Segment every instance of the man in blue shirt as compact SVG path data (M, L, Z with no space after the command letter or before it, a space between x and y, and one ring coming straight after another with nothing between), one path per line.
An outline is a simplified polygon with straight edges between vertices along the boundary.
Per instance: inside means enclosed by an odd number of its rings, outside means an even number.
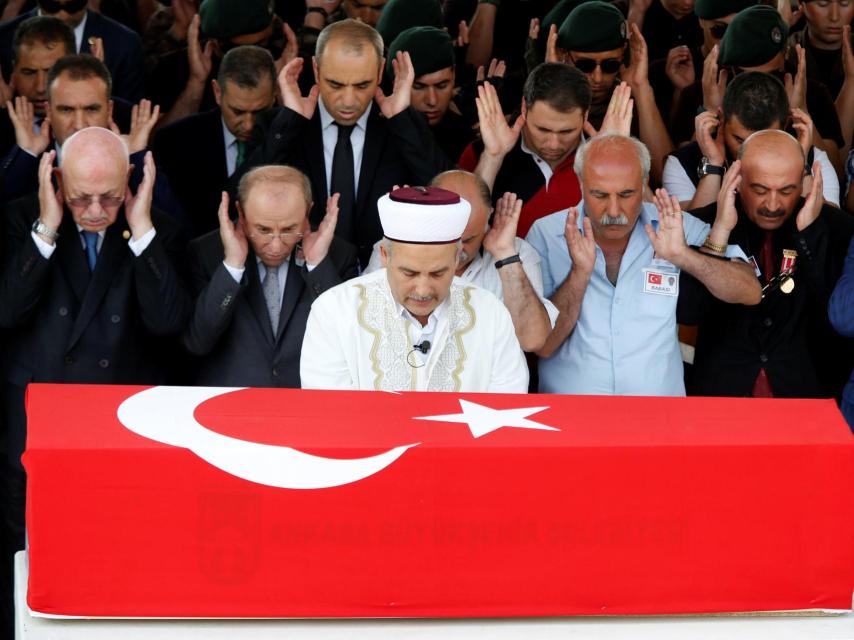
M756 304L761 300L760 284L739 248L728 246L729 233L738 220L732 215L719 216L712 227L681 211L677 201L662 190L657 191L654 204L642 202L651 159L645 145L633 138L617 133L597 136L581 147L576 156L575 170L581 181L583 199L579 206L539 219L526 238L542 255L544 293L560 310L559 320L540 353L540 392L612 395L685 395L683 371L677 337L676 312L681 270L685 270L717 297L729 303ZM735 198L736 180L723 189L721 198Z

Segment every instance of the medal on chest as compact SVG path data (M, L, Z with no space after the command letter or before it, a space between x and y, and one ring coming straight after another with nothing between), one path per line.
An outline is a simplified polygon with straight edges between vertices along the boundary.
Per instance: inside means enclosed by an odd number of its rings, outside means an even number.
M773 278L763 287L762 294L763 298L773 290L778 289L785 294L790 294L795 288L795 282L793 278L793 274L796 266L797 251L789 249L784 249L779 274Z

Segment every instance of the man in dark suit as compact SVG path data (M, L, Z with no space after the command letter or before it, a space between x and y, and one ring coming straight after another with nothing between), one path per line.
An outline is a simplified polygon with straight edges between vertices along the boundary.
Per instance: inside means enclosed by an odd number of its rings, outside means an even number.
M46 16L38 16L22 21L14 34L12 50L12 66L10 86L10 97L15 96L25 99L32 109L36 121L40 125L47 113L47 77L51 68L61 57L74 52L74 33L67 25L57 18ZM16 142L15 130L9 115L7 105L3 104L0 119L0 154L5 156Z
M310 183L305 175L292 167L264 166L245 174L240 183L238 207L239 217L236 225L228 218L228 196L223 192L219 215L220 228L190 243L190 257L194 283L198 296L194 313L182 340L190 352L202 358L197 369L196 383L209 386L300 387L300 354L307 319L313 300L329 288L356 274L356 254L352 247L333 237L338 216L337 195L329 198L324 219L316 231L309 230L308 213L312 204Z
M19 23L28 18L38 15L56 16L75 31L76 53L90 53L92 41L96 38L102 39L105 62L114 80L113 95L135 103L144 98L144 65L141 39L137 34L117 22L87 9L87 0L40 0L36 8L0 25L0 65L7 81L12 68L11 57L13 36Z
M729 167L716 203L691 213L703 220L731 230L730 243L738 244L751 259L765 286L762 303L751 307L714 301L684 275L680 287L680 315L686 323L699 324L693 368L687 386L689 394L704 396L804 397L839 397L850 372L851 347L832 330L828 316L828 301L835 284L840 277L854 226L851 216L823 202L821 165L817 161L806 168L813 173L809 192L802 192L806 156L797 139L782 131L771 129L754 133L743 142L738 160ZM704 246L710 250L711 239Z
M150 209L156 168L150 153L145 157L145 176L134 196L128 186L129 164L126 143L107 129L93 127L81 130L64 142L62 170L53 170L54 150L43 155L39 165L39 195L8 205L4 221L3 265L0 274L0 329L6 330L6 343L0 359L4 428L0 461L3 503L3 532L5 539L0 575L3 588L11 587L12 553L24 546L24 473L20 460L26 437L24 394L28 383L158 384L164 380L166 350L163 343L183 330L193 305L178 266L185 250L178 225L168 217ZM52 186L52 173L60 184L58 191ZM4 606L9 599L0 591Z
M261 126L254 139L263 138L242 169L263 164L288 164L302 169L311 179L314 203L325 202L329 193L340 193L340 213L335 235L357 246L360 263L365 267L370 257L373 245L382 235L377 208L377 199L398 184L426 184L437 174L454 166L438 147L424 118L409 105L415 71L408 53L399 53L394 63L396 70L393 94L386 97L378 87L384 66L382 39L374 29L356 20L342 20L326 27L318 38L313 66L317 85L304 99L300 92L298 82L304 59L296 58L283 68L278 78L284 104L268 127ZM309 217L313 225L319 224L323 210L315 206Z
M88 54L76 54L62 57L50 70L47 81L47 113L51 126L42 126L37 132L33 126L34 109L20 97L8 110L15 125L16 143L0 163L0 169L6 178L6 188L1 200L7 201L35 192L38 188L39 156L49 148L59 154L65 141L76 132L87 127L111 127L116 120L128 134L125 138L130 152L133 169L130 182L133 189L137 188L143 178L144 157L150 132L157 120L158 112L146 99L131 110L126 110L123 117L115 117L119 101L110 100L111 79L108 69L101 61ZM170 189L165 177L160 175L155 179L154 200L156 208L171 214L186 225L184 212Z
M275 99L275 66L269 51L258 46L240 46L229 51L223 58L217 78L211 81L218 108L184 118L159 130L154 139L153 149L158 167L168 178L174 192L191 221L193 235L198 236L218 228L216 214L221 194L227 183L228 178L244 160L246 144L250 140L257 116L273 106Z

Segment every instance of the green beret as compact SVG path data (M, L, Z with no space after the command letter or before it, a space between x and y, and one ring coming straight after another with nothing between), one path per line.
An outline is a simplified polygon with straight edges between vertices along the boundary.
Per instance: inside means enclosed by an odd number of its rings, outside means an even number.
M720 43L718 65L748 68L756 67L767 63L785 49L788 36L788 25L774 8L764 5L756 5L738 13L728 27Z
M199 8L201 32L210 37L220 39L229 39L241 35L257 33L269 27L273 19L274 7L274 0L242 0L238 2L231 0L203 0Z
M544 53L546 49L548 36L551 26L555 25L559 28L573 9L587 0L561 0L545 15L540 24L540 29L537 41L538 49Z
M583 52L597 52L613 50L623 46L627 37L626 19L617 7L601 0L593 0L581 4L572 10L559 28L557 45L560 49Z
M759 0L695 0L694 12L697 17L704 20L711 20L720 19L739 12L746 8L748 8L758 4Z
M387 48L401 32L412 27L421 26L432 26L440 29L444 27L443 15L441 5L438 0L389 0L382 10L376 29L381 35Z
M393 78L393 70L392 61L399 51L409 52L416 76L417 77L450 67L455 67L455 55L453 41L446 31L432 27L412 27L402 32L391 44L388 51L386 72Z

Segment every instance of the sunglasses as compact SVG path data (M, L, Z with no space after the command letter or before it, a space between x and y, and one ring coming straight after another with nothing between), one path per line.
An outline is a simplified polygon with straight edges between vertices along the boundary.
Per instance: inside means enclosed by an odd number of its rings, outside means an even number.
M573 59L573 64L577 69L586 74L592 73L598 66L604 74L614 74L618 72L622 64L622 60L615 58L610 58L599 61L587 58Z
M725 23L715 23L710 28L710 34L714 39L719 40L723 37L729 25Z
M64 11L70 14L75 13L85 8L88 4L88 0L69 0L65 2L60 2L57 0L39 0L38 4L41 10L46 14L55 14Z

